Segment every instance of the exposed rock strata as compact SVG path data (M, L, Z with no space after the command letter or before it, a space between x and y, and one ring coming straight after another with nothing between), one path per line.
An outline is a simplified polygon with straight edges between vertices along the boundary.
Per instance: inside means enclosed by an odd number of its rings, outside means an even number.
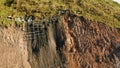
M44 25L44 28L40 28L40 29L42 33L35 35L32 33L30 34L32 39L30 39L24 40L24 32L17 28L16 27L0 28L0 58L1 64L0 62L0 67L5 68L112 68L119 67L120 62L119 61L120 57L119 53L120 45L120 34L119 29L116 29L108 26L102 23L94 22L84 18L83 16L79 17L71 14L71 15L60 16L59 19L53 22L48 24L49 25ZM29 31L33 31L29 25L30 29Z

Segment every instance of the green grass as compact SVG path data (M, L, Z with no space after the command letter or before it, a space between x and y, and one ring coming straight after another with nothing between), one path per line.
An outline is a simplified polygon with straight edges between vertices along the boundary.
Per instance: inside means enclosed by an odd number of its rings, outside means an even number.
M57 13L58 9L68 9L73 11L73 13L79 16L83 15L84 16L89 19L93 20L94 21L102 22L108 25L113 27L120 28L120 4L117 3L112 1L113 0L69 0L67 3L67 0L51 0L53 1L49 0L27 0L29 1L23 0L18 0L21 2L17 2L17 0L13 0L15 1L9 5L9 7L3 4L7 1L3 0L0 3L0 16L3 16L1 17L0 18L0 25L1 23L6 25L10 23L12 23L6 19L6 16L10 15L14 15L15 17L20 16L27 14L33 15L38 19L44 16L45 17L47 17L45 18L53 16ZM81 13L77 13L78 10Z

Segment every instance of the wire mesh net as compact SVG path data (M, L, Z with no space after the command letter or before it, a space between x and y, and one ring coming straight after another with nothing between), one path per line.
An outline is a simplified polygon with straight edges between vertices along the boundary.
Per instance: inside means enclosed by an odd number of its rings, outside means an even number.
M43 32L43 28L41 27L45 26L40 24L41 23L33 23L27 24L29 23L23 23L23 27L24 35L24 40L32 40L33 38L33 41L36 37L42 35L40 34L45 34Z

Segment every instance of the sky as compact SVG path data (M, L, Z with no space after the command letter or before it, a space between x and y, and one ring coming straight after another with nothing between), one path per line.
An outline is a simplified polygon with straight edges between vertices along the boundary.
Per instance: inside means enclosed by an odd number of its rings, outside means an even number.
M120 0L112 0L117 2L120 3Z

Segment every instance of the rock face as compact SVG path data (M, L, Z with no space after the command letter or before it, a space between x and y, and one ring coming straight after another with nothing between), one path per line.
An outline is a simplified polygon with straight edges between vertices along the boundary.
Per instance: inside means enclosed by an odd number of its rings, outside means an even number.
M36 25L32 25L26 26L30 29L26 32L22 31L15 27L9 27L6 29L5 27L4 29L0 28L0 62L1 60L0 67L3 68L118 68L120 63L119 61L120 57L120 51L119 53L120 45L120 34L119 30L115 29L116 28L109 27L102 23L94 22L84 18L83 16L77 17L79 16L74 15L70 14L72 15L68 15L60 16L58 20L54 21L54 23L49 23L48 25L44 25L44 28L39 28L40 32L43 32L41 33L37 33L35 32L39 30L38 29L32 30L31 26L35 27L34 26ZM28 39L24 40L25 36ZM25 35L23 34L24 32L25 34ZM30 37L27 36L31 35L30 36ZM31 32L33 33L28 33Z
M120 58L119 56L120 40L120 34L118 30L114 28L109 27L104 24L95 22L93 22L84 18L83 16L79 17L75 16L76 15L72 15L67 17L67 16L62 18L61 21L62 26L60 27L58 27L58 29L56 33L58 33L57 35L58 39L57 44L59 47L58 47L60 50L62 54L66 59L65 64L66 62L67 68L110 68L119 67L119 61L118 59ZM113 60L117 60L118 62L117 62Z
M27 43L28 42L24 41L23 40L23 32L19 29L15 27L10 27L6 28L0 28L0 59L1 63L0 64L0 68L30 68L30 66L28 62L27 61L28 56L27 51L28 53L27 48L26 42Z

